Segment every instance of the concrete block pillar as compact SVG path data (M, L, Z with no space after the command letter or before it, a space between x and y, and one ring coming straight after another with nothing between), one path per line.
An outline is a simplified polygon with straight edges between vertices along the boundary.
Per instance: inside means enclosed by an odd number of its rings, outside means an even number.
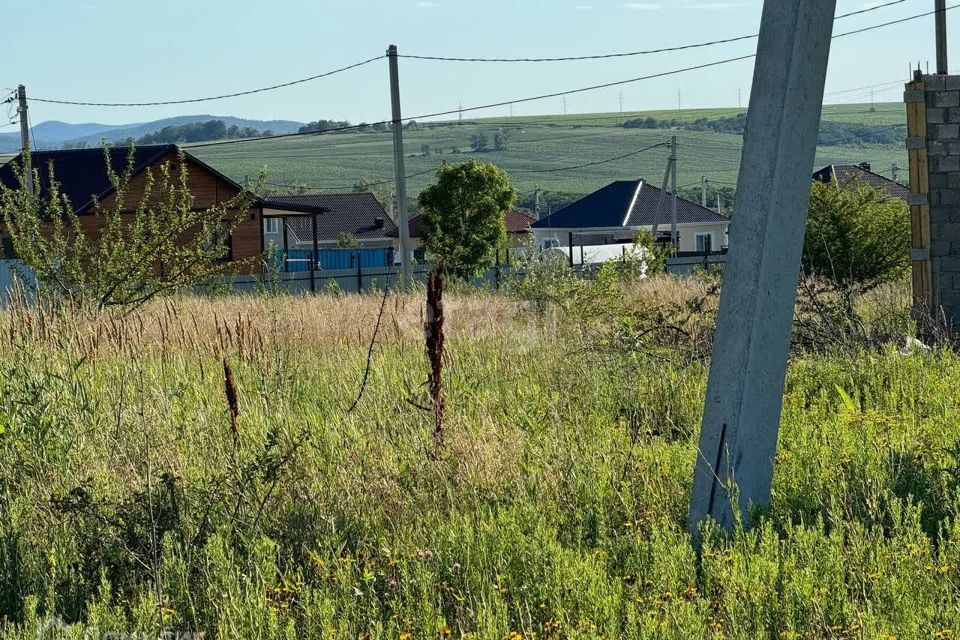
M904 98L907 109L908 131L907 145L910 161L913 285L915 315L922 323L922 333L927 333L935 328L945 329L952 333L960 330L960 75L925 75L918 72L913 81L907 84Z

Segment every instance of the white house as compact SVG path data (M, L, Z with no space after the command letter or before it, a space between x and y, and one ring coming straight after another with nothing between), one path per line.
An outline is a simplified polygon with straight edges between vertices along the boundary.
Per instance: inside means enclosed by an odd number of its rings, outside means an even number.
M541 248L632 243L639 231L644 230L652 232L656 226L658 241L671 231L672 203L670 194L643 180L615 182L530 225L536 245ZM677 219L680 252L701 253L718 252L726 247L729 218L689 200L678 198Z

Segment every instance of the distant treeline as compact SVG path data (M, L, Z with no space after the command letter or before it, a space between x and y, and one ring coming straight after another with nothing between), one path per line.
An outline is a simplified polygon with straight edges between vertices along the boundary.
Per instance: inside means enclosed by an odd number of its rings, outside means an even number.
M893 144L903 142L906 138L906 126L873 125L828 121L822 121L817 143L822 146L838 146L848 144ZM715 119L702 118L692 121L682 121L675 119L658 119L653 117L639 118L626 121L622 127L629 128L652 129L679 129L695 131L710 131L720 133L743 134L746 127L746 113L741 113L734 116Z
M392 131L392 124L381 122L371 124L364 122L354 126L348 121L341 121L321 119L309 123L299 128L299 133L313 133L330 131L334 132L344 129L349 129L349 132L370 133L380 133ZM417 130L422 127L414 120L410 120L402 127L406 130Z
M228 139L251 138L274 135L272 130L260 131L251 127L228 126L221 120L211 120L211 121L191 123L175 126L168 126L158 131L143 136L135 141L139 145L202 142Z
M132 137L111 142L111 146L166 144L203 142L227 139L252 138L274 135L272 130L259 131L251 127L227 126L222 120L213 120L204 122L199 122L165 127L159 130L136 139ZM63 149L84 149L90 146L86 141L77 141L63 143Z

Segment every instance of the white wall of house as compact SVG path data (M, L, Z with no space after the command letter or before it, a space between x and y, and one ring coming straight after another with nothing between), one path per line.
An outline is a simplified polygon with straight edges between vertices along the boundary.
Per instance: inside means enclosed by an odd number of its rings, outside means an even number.
M711 237L710 247L713 252L719 251L722 247L726 247L728 243L727 232L729 227L729 223L721 223L723 224L683 225L679 225L678 230L681 236L679 251L686 252L702 251L703 247L702 240L697 237L707 235Z
M555 246L568 246L569 234L574 232L574 244L576 245L579 237L590 236L592 244L597 242L596 237L607 236L609 242L631 242L633 236L641 230L652 231L652 227L611 227L570 229L566 228L533 228L535 247L543 248L545 242L550 242ZM678 232L680 237L679 252L694 252L702 249L705 236L710 236L710 246L714 252L728 245L727 233L730 223L695 224L678 224ZM658 227L659 232L670 231L670 225Z

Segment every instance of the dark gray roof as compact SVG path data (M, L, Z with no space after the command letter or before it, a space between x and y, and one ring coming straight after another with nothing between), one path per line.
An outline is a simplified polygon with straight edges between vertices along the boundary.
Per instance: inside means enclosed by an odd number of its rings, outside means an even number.
M884 189L889 196L908 202L910 193L909 187L872 171L869 164L865 163L860 165L828 165L814 174L814 179L823 183L830 183L835 177L839 187L849 187L860 182L864 183L872 187Z
M505 213L504 217L504 221L507 233L516 235L528 233L532 224L537 219L525 212L518 210L510 210ZM423 220L421 214L410 219L409 223L410 235L411 238L419 238L423 237ZM393 232L392 237L399 237L399 227Z
M298 239L306 242L312 240L312 215L296 215L317 213L317 239L322 242L336 241L342 233L348 233L360 240L369 239L380 239L388 237L398 229L377 199L370 193L347 193L339 194L273 196L264 199L262 205L266 208L289 211L293 214L287 220L288 226Z
M599 228L651 226L655 224L662 226L671 224L672 214L671 195L657 187L642 180L630 181L617 181L532 224L533 229L556 228ZM700 204L678 197L677 220L678 224L705 223L727 223L730 219Z
M34 169L39 170L41 199L49 196L49 169L51 165L62 194L68 197L76 213L84 213L92 207L94 196L100 201L114 191L106 169L107 159L114 173L123 175L130 159L130 147L119 146L106 149L98 148L31 152L31 159ZM132 163L134 176L178 150L177 145L145 145L134 148ZM9 188L20 188L13 165L20 162L21 154L0 168L0 183ZM221 179L239 189L239 185L227 177L185 152L187 160L201 166Z

